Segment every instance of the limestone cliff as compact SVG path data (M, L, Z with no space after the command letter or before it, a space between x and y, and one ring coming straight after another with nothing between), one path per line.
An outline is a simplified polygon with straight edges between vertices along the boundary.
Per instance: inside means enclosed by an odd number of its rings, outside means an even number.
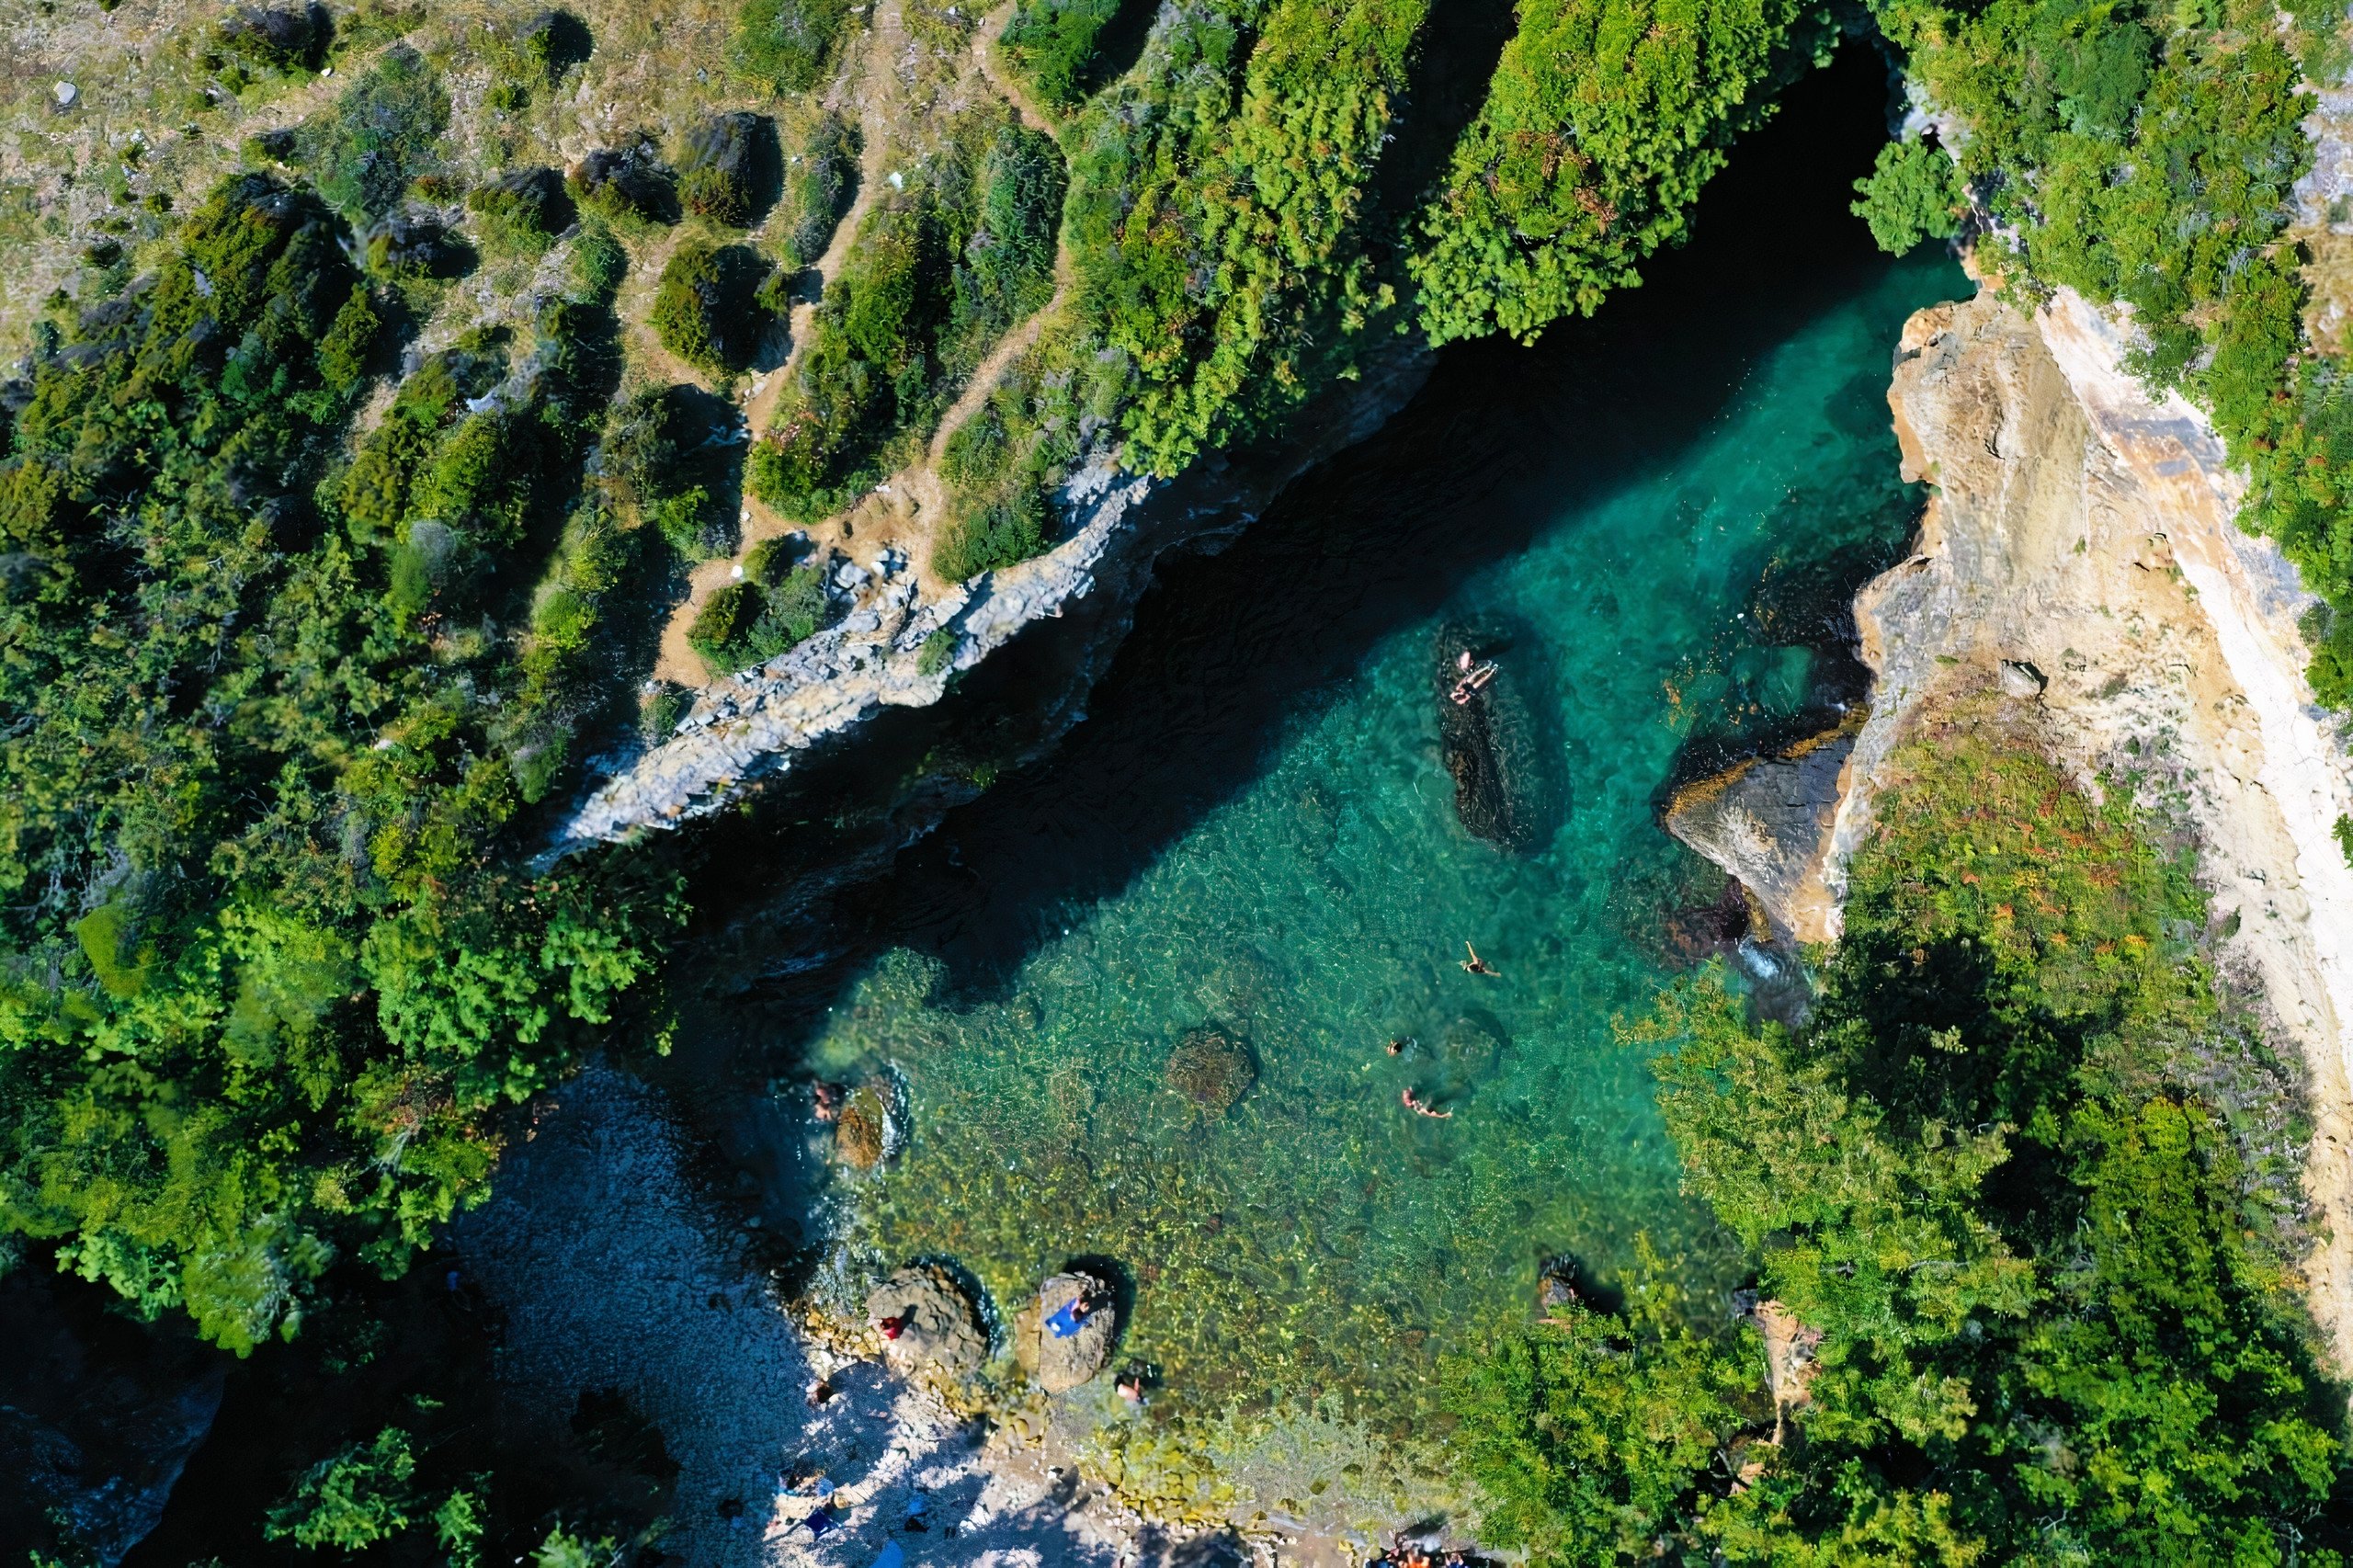
M2275 548L2234 526L2240 487L2210 426L2178 396L2157 402L2124 370L2125 335L2081 299L2063 292L2030 320L1990 295L1919 312L1906 324L1890 395L1907 475L1935 486L1914 556L1867 586L1856 607L1865 657L1877 677L1824 850L1822 895L1836 914L1845 862L1868 829L1881 767L1906 729L1943 698L1993 689L2036 709L2052 749L2095 789L2126 777L2197 841L2226 974L2262 1003L2279 1043L2292 1040L2307 1065L2315 1123L2306 1184L2323 1240L2308 1267L2313 1305L2341 1369L2353 1369L2353 874L2330 829L2353 805L2342 723L2312 703L2297 620L2312 602Z

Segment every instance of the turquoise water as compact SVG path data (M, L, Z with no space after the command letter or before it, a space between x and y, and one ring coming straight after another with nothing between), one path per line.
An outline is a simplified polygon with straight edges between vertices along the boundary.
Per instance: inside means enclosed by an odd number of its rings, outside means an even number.
M1064 755L999 788L894 883L893 896L929 909L823 1019L811 1066L903 1085L907 1137L880 1176L845 1179L841 1252L878 1262L939 1255L969 1269L1008 1316L1045 1274L1079 1256L1107 1259L1131 1285L1122 1354L1158 1368L1164 1417L1303 1403L1400 1435L1426 1413L1436 1358L1529 1317L1544 1260L1563 1256L1606 1289L1645 1238L1709 1305L1739 1281L1737 1249L1679 1190L1643 1055L1614 1034L1681 962L1668 923L1723 884L1654 825L1679 755L1707 736L1756 732L1855 693L1833 633L1850 586L1904 546L1922 497L1900 483L1884 398L1890 352L1908 312L1967 289L1949 263L1855 264L1729 342L1657 303L1564 345L1452 362L1392 431L1313 480L1224 559L1177 568ZM1467 623L1501 641L1506 676L1531 716L1530 766L1556 802L1528 853L1503 851L1465 833L1440 756L1435 671L1446 627ZM1171 1051L1205 1025L1248 1043L1257 1077L1228 1112L1201 1109L1166 1082ZM1400 1103L1407 1088L1453 1114L1425 1119ZM1463 971L1466 939L1501 975Z

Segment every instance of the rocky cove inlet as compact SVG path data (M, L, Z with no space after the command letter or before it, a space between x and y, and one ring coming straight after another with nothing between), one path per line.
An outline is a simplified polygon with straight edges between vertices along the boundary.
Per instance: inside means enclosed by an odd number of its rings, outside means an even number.
M1971 288L1943 257L1880 260L1843 203L1880 131L1878 70L1853 51L1791 97L1702 205L1693 246L1659 263L1648 286L1529 349L1481 344L1449 353L1420 396L1371 440L1308 474L1222 554L1167 562L1085 722L1047 761L996 783L849 903L854 958L753 1025L783 1086L756 1118L773 1170L830 1173L775 1184L825 1251L816 1290L854 1312L867 1286L910 1257L951 1260L1008 1320L1049 1273L1085 1258L1120 1280L1123 1358L1155 1369L1152 1419L1196 1431L1234 1468L1282 1426L1335 1460L1427 1431L1437 1358L1529 1316L1542 1267L1562 1257L1605 1293L1646 1243L1710 1311L1740 1281L1739 1250L1679 1190L1644 1061L1612 1028L1709 943L1722 880L1658 829L1664 792L1716 753L1822 718L1861 688L1845 651L1851 591L1906 546L1923 494L1901 483L1885 397L1890 353L1910 312ZM1465 645L1494 654L1520 718L1503 749L1518 794L1501 846L1466 832L1441 735L1445 664ZM832 1166L798 1084L810 1076L874 1085L892 1120L889 1156L870 1172ZM1227 1082L1201 1084L1204 1030L1222 1039ZM1112 1411L1108 1378L1076 1397ZM1465 972L1466 940L1498 973Z

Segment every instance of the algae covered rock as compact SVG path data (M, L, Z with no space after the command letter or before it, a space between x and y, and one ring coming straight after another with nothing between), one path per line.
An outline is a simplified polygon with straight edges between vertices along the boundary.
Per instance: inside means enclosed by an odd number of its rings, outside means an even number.
M868 1320L885 1332L885 1359L902 1374L925 1372L957 1381L976 1372L987 1358L988 1342L974 1303L947 1270L934 1264L899 1269L871 1293L867 1301Z
M1116 1313L1108 1284L1091 1275L1067 1271L1051 1277L1041 1284L1034 1312L1024 1314L1024 1335L1034 1337L1034 1352L1020 1358L1032 1366L1037 1381L1049 1393L1064 1392L1082 1385L1099 1374L1111 1356L1117 1331ZM1089 1292L1097 1298L1097 1306L1070 1337L1056 1337L1044 1325L1049 1318L1066 1304Z
M1188 1032L1170 1055L1165 1071L1167 1085L1193 1104L1214 1115L1229 1110L1248 1090L1256 1076L1256 1063L1248 1044L1217 1026L1206 1025Z
M1552 762L1560 750L1531 705L1521 662L1509 652L1516 639L1504 627L1448 625L1437 636L1435 668L1441 760L1454 784L1458 818L1471 835L1513 852L1532 853L1549 840L1561 818L1565 797Z
M881 1162L888 1146L888 1108L881 1094L870 1085L855 1090L841 1109L835 1126L835 1151L841 1162L858 1170L870 1170Z

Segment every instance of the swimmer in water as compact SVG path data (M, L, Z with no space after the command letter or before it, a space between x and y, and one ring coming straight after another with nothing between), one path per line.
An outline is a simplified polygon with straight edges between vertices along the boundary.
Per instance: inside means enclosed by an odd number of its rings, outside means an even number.
M1392 1038L1386 1047L1386 1053L1393 1058L1418 1048L1418 1040L1411 1037Z
M1459 961L1461 968L1470 974L1486 977L1500 977L1500 971L1486 963L1477 953L1474 946L1466 939L1465 945L1468 955L1466 960Z
M1408 1087L1403 1091L1401 1097L1403 1105L1418 1115L1434 1119L1450 1119L1454 1112L1449 1110L1438 1110L1418 1098L1412 1088Z

